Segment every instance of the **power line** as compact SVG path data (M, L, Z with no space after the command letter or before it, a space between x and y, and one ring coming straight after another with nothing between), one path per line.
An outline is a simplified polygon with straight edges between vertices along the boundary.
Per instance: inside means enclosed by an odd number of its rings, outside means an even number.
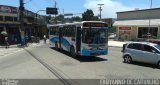
M55 0L53 1L49 0L45 0L49 5L54 6L56 5L52 3L55 2Z
M39 4L38 6L36 1L36 3L35 4L34 0L32 0L32 3L31 4L27 4L27 7L31 9L32 10L34 7L34 12L36 12L38 8L40 8ZM34 6L33 7L33 5L34 5ZM33 8L31 8L31 7L32 7Z
M35 12L37 11L29 6L24 6L28 9L27 10L34 12Z

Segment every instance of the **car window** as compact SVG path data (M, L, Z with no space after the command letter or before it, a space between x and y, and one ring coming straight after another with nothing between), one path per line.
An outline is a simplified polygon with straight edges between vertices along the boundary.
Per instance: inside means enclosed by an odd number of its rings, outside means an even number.
M143 51L152 52L156 52L158 51L154 48L148 45L144 45L143 47Z
M141 50L142 46L143 45L135 43L133 44L132 45L132 49Z
M160 45L155 45L155 46L159 51L160 49Z
M129 44L127 48L131 48L132 50L132 45L134 44Z
M144 45L143 50L143 51L152 52L152 47L147 45Z

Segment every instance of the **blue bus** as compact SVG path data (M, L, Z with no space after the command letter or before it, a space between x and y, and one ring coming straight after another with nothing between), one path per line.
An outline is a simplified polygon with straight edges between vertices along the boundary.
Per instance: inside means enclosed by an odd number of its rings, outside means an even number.
M84 21L82 22L69 23L61 24L48 25L49 30L49 34L50 44L53 48L53 46L57 49L65 50L66 51L70 52L71 56L76 57L77 55L84 56L92 56L107 55L108 53L108 24L104 22L98 21Z

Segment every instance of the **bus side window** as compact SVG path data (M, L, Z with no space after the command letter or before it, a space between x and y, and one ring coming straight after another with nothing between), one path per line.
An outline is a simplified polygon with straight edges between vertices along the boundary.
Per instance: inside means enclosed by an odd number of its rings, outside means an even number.
M63 36L67 36L67 28L65 26L63 29Z
M77 26L72 26L71 29L71 37L75 37L76 33L75 31L76 27Z
M55 35L58 35L59 34L59 30L57 26L55 29Z

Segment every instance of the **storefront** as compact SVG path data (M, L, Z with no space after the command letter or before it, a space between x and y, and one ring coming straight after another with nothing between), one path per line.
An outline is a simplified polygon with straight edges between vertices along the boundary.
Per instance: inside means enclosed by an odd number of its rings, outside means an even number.
M6 28L6 30L8 34L8 40L9 44L15 44L20 43L21 40L20 35L19 25L7 25Z
M149 20L130 20L120 21L116 21L114 24L115 27L116 25L117 32L116 30L117 34L117 38L120 40L141 40L149 38L152 39L156 39L160 37L160 19L154 19L150 20L150 25L147 24L149 24L148 21Z
M0 5L0 34L2 31L6 31L8 35L8 40L9 44L16 44L21 42L21 34L23 33L20 33L20 23L18 19L19 16L18 11L18 7L14 7L10 6ZM35 19L36 13L30 12L32 11L25 10L24 13L24 22L25 36L28 36L29 39L31 39L31 36L42 37L42 34L44 34L44 30L46 30L46 28L42 28L41 24L42 25L46 26L45 25L45 20L42 18L46 18L39 15L39 17L43 17L38 20L38 23L35 23ZM4 45L5 41L4 37L1 33L0 35L0 45ZM39 28L35 27L38 26L35 24L38 24ZM39 23L40 20L43 23ZM43 30L40 30L41 29Z
M0 45L4 43L4 37L1 33L4 29L3 30L3 26L0 26Z
M117 19L114 23L114 24L112 25L116 27L117 37L120 40L135 40L152 39L159 39L160 37L160 8L155 8L151 9L135 10L131 11L117 12Z
M118 28L119 30L119 38L123 40L127 40L131 39L131 27L120 27Z

